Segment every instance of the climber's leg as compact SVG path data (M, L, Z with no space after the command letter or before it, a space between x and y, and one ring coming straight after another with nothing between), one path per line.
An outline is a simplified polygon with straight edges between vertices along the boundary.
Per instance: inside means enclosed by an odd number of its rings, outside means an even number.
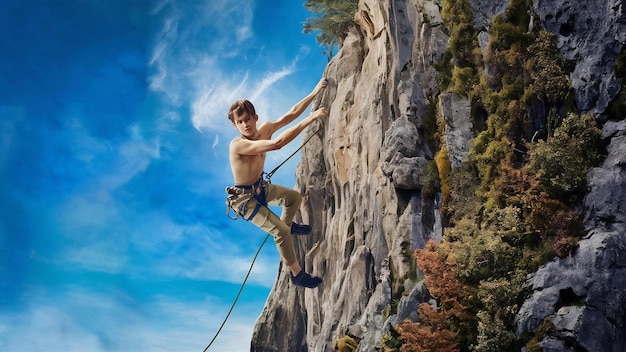
M273 236L276 247L283 261L290 269L290 276L293 283L297 285L312 288L318 286L322 280L317 277L313 277L306 273L302 269L296 257L292 236L289 227L279 218L265 206L261 206L256 214L250 221L260 228ZM252 199L247 206L248 208L256 206L256 200Z
M302 235L309 234L312 228L308 225L293 223L293 219L301 203L302 198L299 192L295 190L278 185L268 184L266 187L266 197L270 205L278 205L283 207L281 215L281 220L290 227L291 234L296 235Z

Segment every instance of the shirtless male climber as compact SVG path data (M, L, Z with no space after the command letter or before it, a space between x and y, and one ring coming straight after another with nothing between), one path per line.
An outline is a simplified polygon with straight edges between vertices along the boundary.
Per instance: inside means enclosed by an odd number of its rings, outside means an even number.
M302 199L299 192L285 187L264 182L263 177L266 152L280 149L290 142L315 120L328 116L325 108L317 109L304 119L272 139L272 135L278 130L288 125L301 115L315 97L328 83L322 78L313 91L277 120L263 123L257 127L258 116L252 103L247 100L239 100L233 103L228 112L228 118L241 135L230 142L229 157L235 186L227 188L229 195L229 205L241 216L273 236L278 251L283 261L291 269L290 278L295 285L311 288L317 287L321 282L321 278L312 276L304 272L296 257L292 235L302 235L310 233L311 229L309 225L294 224L293 219L300 205ZM280 218L267 208L267 203L283 206Z

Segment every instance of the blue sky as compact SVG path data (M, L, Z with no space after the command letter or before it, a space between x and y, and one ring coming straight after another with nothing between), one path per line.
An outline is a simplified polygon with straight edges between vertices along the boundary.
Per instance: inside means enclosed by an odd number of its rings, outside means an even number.
M209 342L227 312L255 252L266 236L250 223L229 220L224 214L224 187L232 182L226 146L237 133L225 116L231 101L246 97L256 104L261 121L278 117L309 92L319 80L327 61L313 35L302 34L302 23L310 15L300 1L176 0L4 0L0 8L0 136L0 351L201 351ZM213 346L215 351L248 351L253 325L276 278L279 258L271 240L265 246L233 315ZM272 182L292 186L299 154L275 175ZM267 169L271 169L298 147L300 139L284 150L268 154Z

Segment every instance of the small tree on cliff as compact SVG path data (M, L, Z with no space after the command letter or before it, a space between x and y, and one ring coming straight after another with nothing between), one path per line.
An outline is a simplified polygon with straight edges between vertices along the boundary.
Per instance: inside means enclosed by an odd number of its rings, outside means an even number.
M347 35L348 31L354 24L353 18L358 7L358 0L308 0L303 5L311 12L320 16L316 17L309 17L304 23L304 28L303 32L308 34L319 30L320 32L315 39L324 47L324 54L330 57L333 55L334 48L340 46Z

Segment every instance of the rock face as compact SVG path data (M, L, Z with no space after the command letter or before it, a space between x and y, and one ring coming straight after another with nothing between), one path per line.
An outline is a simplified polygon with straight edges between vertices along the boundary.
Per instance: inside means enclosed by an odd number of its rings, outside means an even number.
M319 288L308 290L294 289L283 269L257 325L252 343L253 351L333 351L333 341L348 334L362 339L358 350L370 351L379 344L393 299L411 291L415 283L407 278L415 267L412 250L422 245L437 231L434 199L422 199L421 192L424 165L432 158L432 151L426 146L422 127L429 96L438 93L438 86L431 62L439 59L447 47L448 36L443 32L437 1L418 2L366 0L361 2L355 18L359 27L346 38L342 48L328 65L324 76L330 81L317 105L329 108L329 117L321 132L306 145L297 172L297 184L304 197L301 217L313 225L314 231L308 239L297 238L300 255L306 254L306 269L323 277L324 281ZM429 8L431 16L427 22L419 8Z
M581 241L575 254L568 258L554 261L539 269L530 280L534 293L523 305L517 316L517 334L534 331L545 320L554 324L556 333L545 337L541 342L545 351L574 351L621 352L626 349L626 213L624 209L626 202L626 119L619 122L608 122L603 129L603 138L610 140L607 157L602 165L589 171L591 190L584 201L587 209L585 223L590 232L586 239Z
M442 236L436 200L423 197L424 166L434 158L425 141L423 121L431 99L440 93L432 64L447 50L448 37L441 21L442 0L361 0L355 19L357 26L347 37L341 49L328 65L325 74L330 83L315 105L329 108L329 118L322 127L312 126L308 133L317 133L305 147L297 171L297 185L304 197L300 218L313 225L313 234L296 238L296 248L306 270L323 277L324 281L317 289L296 288L291 284L286 268L281 267L275 286L255 327L251 345L251 351L334 351L333 341L348 334L361 340L357 351L375 351L388 325L394 326L404 318L416 319L416 305L431 298L416 278L413 249L424 246L427 240ZM603 165L590 171L592 186L586 201L589 234L573 257L552 262L539 270L530 280L535 291L518 313L518 333L533 332L547 317L556 327L557 334L546 336L542 342L545 351L624 351L626 304L626 237L624 233L626 197L626 125L622 122L611 122L603 126L609 154ZM534 3L542 25L558 35L561 50L573 65L572 80L581 109L601 114L619 89L612 69L625 37L621 0L538 1ZM472 135L468 103L465 97L441 94L439 108L444 117L451 160L458 166L466 155ZM470 1L477 29L487 28L491 17L505 10L508 1L475 1ZM389 316L394 299L398 305L398 315ZM595 11L581 12L584 7Z
M554 332L544 337L540 343L544 351L556 352L565 351L623 352L626 348L626 177L626 121L609 121L602 126L603 137L608 144L607 150L608 154L602 165L589 171L590 191L585 200L585 224L589 232L588 237L580 242L578 250L569 258L554 261L539 269L530 280L534 293L522 306L517 316L517 333L532 332L544 321L554 324ZM564 57L574 65L571 77L580 110L594 112L600 119L608 104L620 90L613 71L615 60L626 39L626 19L622 1L615 0L579 1L546 1L535 2L535 8L545 29L555 33L559 47Z
M576 255L566 259L552 262L540 269L531 279L534 293L524 304L518 314L518 334L527 331L533 331L546 320L555 326L554 332L544 337L540 344L548 351L573 351L622 352L626 347L626 327L624 319L626 308L626 240L624 233L596 231L592 233L589 238L582 241Z

